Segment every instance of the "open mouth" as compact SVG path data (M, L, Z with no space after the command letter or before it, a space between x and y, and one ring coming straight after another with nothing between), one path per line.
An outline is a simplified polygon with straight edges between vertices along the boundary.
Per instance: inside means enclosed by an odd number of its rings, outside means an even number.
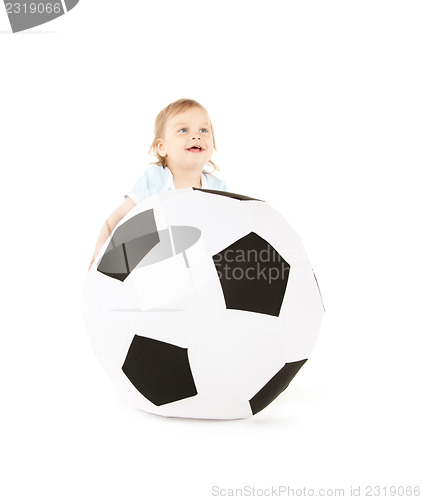
M203 151L203 149L199 146L194 146L192 147L187 149L187 151L194 153L199 153Z

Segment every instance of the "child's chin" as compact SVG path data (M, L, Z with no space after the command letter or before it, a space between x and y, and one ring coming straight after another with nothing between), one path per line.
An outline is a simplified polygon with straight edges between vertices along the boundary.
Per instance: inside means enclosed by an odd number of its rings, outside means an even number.
M193 168L200 168L205 166L208 160L204 160L203 158L194 159L196 158L192 159L188 159L188 161L186 161L186 164Z

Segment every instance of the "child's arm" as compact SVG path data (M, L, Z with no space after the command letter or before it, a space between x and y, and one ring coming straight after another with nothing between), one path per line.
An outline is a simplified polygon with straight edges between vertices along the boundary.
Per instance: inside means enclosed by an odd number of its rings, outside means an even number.
M95 249L93 257L89 266L89 270L90 269L97 255L101 249L107 239L117 224L137 203L130 198L127 198L124 203L123 203L113 212L109 216L106 220L101 229L97 240Z

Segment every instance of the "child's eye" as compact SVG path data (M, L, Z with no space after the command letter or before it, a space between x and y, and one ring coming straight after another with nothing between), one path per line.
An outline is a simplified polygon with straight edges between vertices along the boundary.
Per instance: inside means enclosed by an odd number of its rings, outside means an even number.
M203 128L199 131L206 133L207 131L207 129L205 128Z
M186 131L187 133L187 128L182 128L178 131L183 132L185 132Z

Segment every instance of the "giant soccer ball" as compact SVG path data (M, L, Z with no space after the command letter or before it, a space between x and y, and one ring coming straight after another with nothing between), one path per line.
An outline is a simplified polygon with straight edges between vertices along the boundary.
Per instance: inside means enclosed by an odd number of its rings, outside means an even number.
M221 419L232 419L252 416L267 406L286 388L307 359L315 343L323 314L323 306L316 279L299 237L280 215L264 201L226 192L192 188L161 192L141 202L122 219L108 239L88 274L83 293L82 309L94 352L123 395L137 408L164 416Z

